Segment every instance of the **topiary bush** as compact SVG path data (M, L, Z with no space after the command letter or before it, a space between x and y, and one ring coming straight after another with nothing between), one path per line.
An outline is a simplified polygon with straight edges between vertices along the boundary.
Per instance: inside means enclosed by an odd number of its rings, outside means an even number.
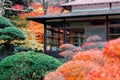
M63 56L64 59L61 60L64 62L66 62L72 59L73 56L76 55L77 52L81 51L81 47L77 47L71 44L63 44L61 45L60 46L60 50L63 51L58 54L62 56Z
M89 36L86 40L86 41L81 47L83 51L89 50L92 49L99 50L103 50L106 42L102 42L102 38L101 37L97 35L92 35L94 36Z
M10 26L12 27L13 26L10 21L6 18L2 16L0 16L0 28L4 28Z
M50 56L44 54L34 53L36 52L32 52L28 51L30 52L21 52L14 55L8 57L2 60L0 64L0 80L43 80L44 75L48 72L51 71L52 71L62 64L61 62L54 58Z
M15 52L15 47L17 47L13 44L11 42L15 40L20 40L18 41L22 40L25 40L26 38L26 37L22 31L23 30L21 30L18 28L17 28L14 26L12 24L8 19L2 16L0 16L0 47L1 45L0 52L0 56L7 56L13 54L14 50Z
M21 32L23 31L18 28L14 27L7 27L3 29L3 34L2 35L11 37L10 38L10 40L24 40L26 38L23 32ZM7 40L9 39L5 39L3 40Z

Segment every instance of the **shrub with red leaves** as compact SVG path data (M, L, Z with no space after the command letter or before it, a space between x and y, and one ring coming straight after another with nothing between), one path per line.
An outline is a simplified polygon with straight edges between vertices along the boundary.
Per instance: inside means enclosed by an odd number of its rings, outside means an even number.
M64 78L63 74L60 73L56 71L57 72L50 72L47 74L45 76L44 80L64 80Z
M101 42L102 38L100 36L96 35L92 36L91 36L87 38L85 43L81 46L82 50L85 50L83 51L93 49L98 50L102 50L104 48L105 42Z
M100 64L105 64L103 63L107 60L106 59L104 56L103 58L102 51L98 50L89 50L87 51L82 51L76 52L78 53L74 56L73 57L72 61L73 60L79 60L90 61Z
M103 51L92 49L93 50L84 51L80 51L76 52L76 54L74 55L72 60L65 63L59 67L57 68L55 72L60 72L58 73L62 74L64 79L62 80L120 80L120 38L117 39L113 40L112 40L106 43L105 46L104 50ZM66 55L68 56L70 53L71 55L74 53L69 52L69 47ZM57 80L57 76L56 78L53 76L55 79L52 80ZM63 55L62 52L61 55ZM53 75L49 76L52 77L52 76Z
M89 37L85 40L88 42L98 42L102 40L102 38L101 37L97 35L94 35Z
M92 69L98 67L98 65L90 61L81 61L75 60L77 61L70 61L66 63L65 62L62 66L58 67L56 71L62 73L65 79L63 80L84 80L86 75L88 75L88 72ZM55 79L57 80L57 78Z
M120 57L120 38L117 39L113 40L112 40L106 43L105 47L103 51L103 55L107 57Z
M65 50L65 51L59 53L59 55L63 56L65 59L65 61L68 61L72 59L72 58L75 54L75 53L69 50Z
M90 71L89 74L85 80L120 80L120 63L118 64L112 63L110 64L105 64L104 66L100 66L97 68Z
M64 61L68 61L72 59L72 58L77 52L81 50L81 48L78 48L71 44L62 44L60 47L60 49L63 51L58 54L64 57Z
M102 53L104 57L107 57L107 59L105 63L103 64L105 65L99 66L99 68L97 68L93 70L92 69L89 73L89 76L87 76L86 80L120 80L120 38L117 39L113 40L112 40L106 43L105 47Z
M14 9L19 10L23 10L24 7L22 5L16 4L13 6L12 7L13 11Z
M74 50L72 51L78 50L78 48L71 44L62 44L60 47L61 50Z

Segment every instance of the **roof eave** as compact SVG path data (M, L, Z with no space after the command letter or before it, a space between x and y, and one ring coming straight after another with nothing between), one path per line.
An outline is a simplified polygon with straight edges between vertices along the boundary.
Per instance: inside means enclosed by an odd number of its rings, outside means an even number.
M57 15L51 16L53 17L49 16L42 16L30 17L26 19L28 20L32 20L38 22L43 23L47 20L61 19L68 18L73 18L82 17L86 17L99 16L103 16L116 15L120 15L120 11L116 12L108 13L110 12L106 13L94 14L80 15L82 14L73 14L67 15L69 14L63 15L60 16L59 14L59 16Z

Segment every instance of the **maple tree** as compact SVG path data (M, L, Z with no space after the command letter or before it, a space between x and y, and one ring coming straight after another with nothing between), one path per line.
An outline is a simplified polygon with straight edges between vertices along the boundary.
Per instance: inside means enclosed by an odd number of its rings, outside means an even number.
M83 51L93 49L99 50L102 50L104 48L105 42L102 42L102 38L101 37L97 35L92 35L94 36L89 36L86 40L86 42L81 46L82 50L85 50Z
M60 73L56 71L57 72L50 72L46 75L45 76L44 80L56 80L56 76L57 78L57 80L64 80L63 74Z
M103 55L109 58L115 57L119 57L120 55L120 44L119 46L120 42L120 38L114 40L112 40L106 43L105 47L103 51Z
M57 79L58 78L54 76L57 72L62 74L62 76L58 76L61 77L63 76L65 78L62 80L119 80L120 78L120 70L119 72L120 66L120 47L119 42L120 44L120 38L117 39L108 41L105 45L104 49L102 50L96 50L94 49L86 51L78 51L73 57L73 59L65 63L56 69L56 71L51 74L48 73L47 75L51 75L51 76L47 76L48 77L51 79L49 80L53 80ZM63 45L63 48L66 48L66 46L64 47ZM55 79L52 79L53 76ZM54 75L52 75L53 73ZM46 75L45 77L46 79Z
M75 46L71 44L64 44L60 45L60 50L63 51L58 54L64 57L64 61L68 61L71 60L76 53L82 49L80 47L78 48Z
M40 23L39 23L32 21L27 21L26 18L27 17L41 16L44 15L44 10L42 5L34 2L31 2L30 5L32 6L33 10L32 12L26 13L21 13L16 16L14 17L16 17L15 20L14 19L10 21L14 21L13 22L14 23L21 28L25 27L29 29L27 30L29 30L34 34L35 34L37 42L43 44L44 40L43 39L43 35L44 29L42 24ZM46 13L51 14L59 14L61 12L62 8L60 7L52 6L47 10L48 12ZM12 8L22 9L23 7L19 5L18 4L16 8L16 6Z
M73 56L73 60L78 60L91 61L93 62L101 65L102 63L103 65L106 60L106 58L102 55L102 51L98 50L92 50L94 49L86 51L81 51L77 52L75 56Z
M61 66L57 68L55 72L52 73L52 74L50 73L46 74L49 75L50 75L52 76L45 76L45 78L47 80L46 78L49 77L49 80L55 80L55 79L57 80L61 80L63 79L59 79L59 77L54 77L54 75L51 75L56 73L60 73L64 75L60 75L61 78L63 76L64 77L63 80L80 80L84 80L86 75L89 74L86 72L88 72L92 69L96 67L98 67L98 65L90 61L79 61L75 60L77 61L70 61L66 63L65 63ZM56 78L54 79L51 78L53 77Z

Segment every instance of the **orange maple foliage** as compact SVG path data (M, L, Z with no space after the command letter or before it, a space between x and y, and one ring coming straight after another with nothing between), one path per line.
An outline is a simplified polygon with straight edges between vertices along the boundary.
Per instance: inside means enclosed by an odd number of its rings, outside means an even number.
M69 13L71 11L67 10L65 10L63 11L64 15L65 13Z
M55 10L54 14L60 14L63 9L62 7L58 7L56 11Z
M28 26L27 24L28 30L29 28L32 32L33 30L34 35L35 33L38 41L38 42L43 43L43 28L42 24L35 22L32 21L28 22ZM22 13L18 15L23 19L25 19L27 17L42 16L44 15L44 10L41 4L34 3L30 3L34 10L32 12L26 13ZM61 7L51 6L49 9L48 7L47 14L59 14L62 10L62 8Z
M64 78L63 74L60 73L56 71L57 72L50 72L46 75L45 76L44 80L60 80L64 80ZM56 78L57 78L58 79L56 79Z
M118 62L117 64L115 63L105 64L104 66L100 66L97 68L90 71L89 74L85 80L120 80L120 60L118 65Z
M72 50L78 48L71 44L62 44L61 46L60 44L60 49L63 50Z
M27 24L29 30L30 29L36 36L37 40L39 43L43 43L43 37L44 29L42 24L32 21L29 21L28 26Z
M96 63L103 64L106 59L105 58L104 56L103 58L102 51L98 50L90 50L88 51L81 51L77 52L75 56L73 56L73 60L78 60L91 61Z
M87 51L79 52L75 55L73 56L73 60L66 63L65 63L56 69L56 72L58 72L62 74L63 74L64 79L62 80L120 80L120 44L119 46L120 42L120 38L114 40L112 40L107 43L104 50L102 51L95 50L91 50ZM60 48L67 49L65 45L64 45ZM57 80L57 76L56 78L54 77L55 79L53 80ZM75 47L72 47L69 49L73 48ZM102 62L102 64L98 64L100 63ZM52 76L53 75L49 76L52 77ZM69 46L68 44L67 47Z
M63 80L84 80L86 75L87 75L87 71L88 72L92 69L96 67L98 67L98 65L90 61L81 61L75 60L77 61L70 61L66 63L65 62L62 66L58 67L56 71L62 73L63 74L65 79Z
M105 47L103 51L103 55L110 58L113 57L120 57L120 38L114 40L112 40L106 43Z
M13 6L12 5L12 9L15 10L23 10L24 7L22 5L16 4Z
M54 14L54 12L57 7L56 6L52 6L48 8L47 11L47 15Z
M44 41L43 42L43 37L44 29L42 24L37 22L32 21L28 21L28 23L26 27L33 32L36 36L36 38L39 43L43 43ZM23 19L27 18L25 17L39 16L44 15L44 12L42 6L40 4L32 3L31 4L34 9L32 12L28 13L22 13L18 15Z

